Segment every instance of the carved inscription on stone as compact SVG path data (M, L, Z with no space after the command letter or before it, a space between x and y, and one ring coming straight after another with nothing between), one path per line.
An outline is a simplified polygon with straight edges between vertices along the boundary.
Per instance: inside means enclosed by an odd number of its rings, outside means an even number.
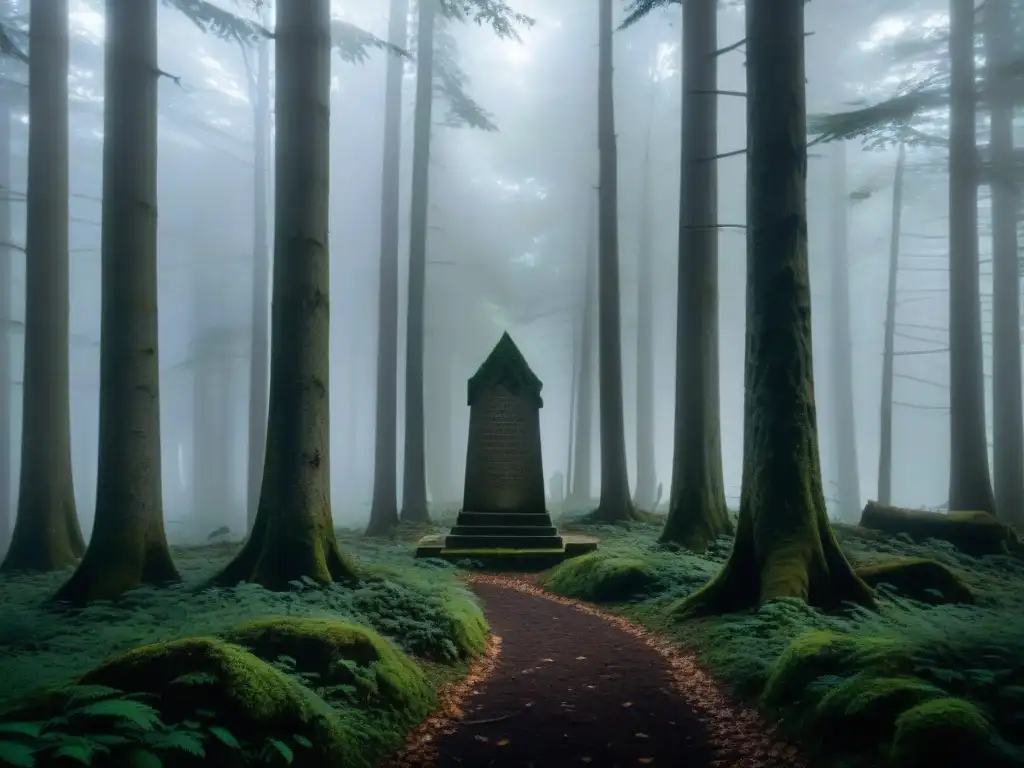
M481 427L480 442L476 445L481 454L483 479L494 491L506 491L519 488L526 480L524 466L531 454L521 400L495 391L487 401Z

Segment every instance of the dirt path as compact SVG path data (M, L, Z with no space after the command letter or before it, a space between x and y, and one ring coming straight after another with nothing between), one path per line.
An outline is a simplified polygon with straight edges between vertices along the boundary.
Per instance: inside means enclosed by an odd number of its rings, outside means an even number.
M548 596L525 581L477 574L471 579L496 637L492 649L461 687L448 692L445 708L414 733L404 754L385 765L486 768L568 768L573 765L606 768L647 765L699 768L803 766L796 750L780 741L753 712L734 708L709 677L700 671L690 657L681 655L628 622L585 605Z

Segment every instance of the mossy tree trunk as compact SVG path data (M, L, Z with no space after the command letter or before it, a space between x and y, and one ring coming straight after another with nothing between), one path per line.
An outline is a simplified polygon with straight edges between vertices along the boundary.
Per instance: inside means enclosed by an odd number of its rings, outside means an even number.
M718 292L717 163L711 159L717 154L717 6L716 0L694 0L683 5L683 97L682 160L679 230L674 451L668 518L660 539L677 543L701 552L720 535L733 533L725 498L721 451L719 393Z
M369 524L366 533L371 536L385 534L398 523L397 488L397 414L399 262L400 177L403 59L394 55L388 55L386 80L381 212L381 248L379 268L377 364L375 425L374 482ZM407 48L408 0L390 0L388 42L403 49Z
M0 554L7 551L13 524L13 491L11 478L12 440L11 405L13 394L13 373L11 363L12 306L11 187L11 111L10 107L12 83L5 79L0 82ZM8 59L4 58L0 60L0 75L6 75ZM7 0L0 6L9 13L12 0Z
M950 83L949 218L950 270L949 274L950 422L950 472L949 509L995 512L995 502L989 470L986 428L979 276L977 193L976 103L974 48L974 0L950 0Z
M903 200L903 184L906 156L905 145L901 142L899 146L893 185L890 242L882 372L880 415L880 442L877 501L885 506L891 504L892 490L893 393L894 387L895 325L900 246L900 237Z
M293 0L278 6L276 33L278 79L275 192L275 217L269 418L265 465L256 522L242 550L214 580L220 584L233 584L243 580L275 590L287 590L292 582L307 576L321 583L355 580L352 564L341 554L334 532L330 503L329 400L329 255L328 230L330 86L330 0Z
M848 226L848 205L846 145L840 141L833 144L833 159L832 189L830 297L831 343L830 342L833 423L836 452L838 511L840 519L855 522L861 510L853 383L850 317Z
M102 220L102 285L98 468L95 522L89 546L77 570L56 594L56 599L77 603L114 598L142 583L159 584L179 579L167 545L162 512L157 294L157 0L108 0L106 8L105 86Z
M1024 534L1024 410L1022 406L1020 312L1017 232L1019 195L1016 181L1011 171L1014 167L1013 115L1015 86L1011 78L994 76L1011 64L1015 54L1012 0L987 0L984 10L987 71L992 81L989 85L991 118L990 137L992 164L993 328L993 439L994 489L997 510L1000 517Z
M419 0L416 42L416 84L414 113L407 323L406 333L404 473L400 517L402 521L425 522L429 520L426 481L424 390L424 367L426 276L426 264L429 211L429 170L434 90L434 31L439 0Z
M593 516L596 521L613 522L634 519L637 515L630 496L625 441L622 361L619 250L617 142L615 131L613 79L613 0L598 0L599 24L598 65L598 148L599 152L598 283L598 358L600 445L600 499Z
M17 515L11 543L1 569L5 571L58 569L76 563L86 549L77 517L71 463L69 365L68 134L68 85L69 49L67 0L31 4L30 15L29 113L30 117L27 197L25 335L21 461Z
M803 0L748 0L746 7L748 134L747 161L747 284L744 469L739 520L733 550L724 568L709 584L676 607L684 616L744 609L775 598L796 597L827 609L845 600L871 605L872 592L856 575L842 553L828 521L821 484L813 384L810 293L807 250L806 175L807 170Z
M653 315L654 293L653 260L651 237L651 166L650 153L651 133L649 124L644 157L643 186L640 197L640 216L637 261L638 276L637 285L638 318L637 322L636 383L636 451L637 473L633 499L635 507L640 510L653 511L657 483L656 464L654 402L655 398L655 368L653 343L654 327Z
M249 73L250 99L252 103L254 128L253 273L251 314L252 332L249 378L246 495L247 522L251 531L257 511L262 473L265 455L268 400L270 280L270 253L268 241L268 187L270 100L270 42L263 41L258 45L255 71Z
M589 214L583 283L582 316L580 322L578 367L574 397L573 437L572 458L568 492L565 504L567 509L582 509L590 503L593 488L592 469L593 422L594 416L593 398L594 350L596 337L595 320L597 296L597 285L596 216Z

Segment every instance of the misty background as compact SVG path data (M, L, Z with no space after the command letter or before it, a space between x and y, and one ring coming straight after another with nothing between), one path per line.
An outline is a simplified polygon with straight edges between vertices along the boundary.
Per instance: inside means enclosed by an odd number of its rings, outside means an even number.
M457 506L461 497L468 424L466 381L507 329L544 385L541 419L545 474L567 473L574 351L583 303L584 257L596 226L597 4L590 0L515 0L514 7L537 20L518 44L471 24L447 24L471 93L498 127L497 133L445 126L445 109L435 109L427 270L425 386L428 484L432 503ZM169 537L194 539L223 524L244 533L253 242L253 120L246 74L247 51L204 33L177 11L161 7L159 49L161 77L159 137L159 287L163 485ZM358 65L333 57L331 176L331 465L334 521L339 525L364 525L372 490L385 53L378 51ZM637 243L649 220L654 261L655 420L658 480L668 486L672 458L675 310L680 152L680 10L673 6L616 35L615 51L626 430L631 480L635 475ZM826 497L836 496L830 365L830 239L837 198L848 208L853 382L861 499L876 497L882 343L895 148L866 150L850 143L812 148L808 186L816 393ZM916 148L908 151L896 343L896 362L892 503L911 507L944 505L948 480L947 229L946 152ZM103 3L71 0L71 429L76 502L86 538L91 530L95 498L99 368ZM858 100L891 96L908 74L886 54L894 39L944 24L946 3L936 2L814 3L807 4L808 113L838 111ZM722 450L727 498L735 505L741 478L745 264L745 156L719 159ZM12 477L17 478L25 285L23 251L13 253L12 300ZM11 217L16 248L24 243L27 115L14 113ZM332 13L380 37L387 37L387 3L377 0L337 0ZM406 66L403 150L402 283L406 273L414 63ZM745 99L719 98L719 148L723 154L745 147ZM736 51L719 58L719 89L745 90L743 55ZM744 37L741 7L720 11L719 48ZM980 194L982 293L991 293L986 199ZM837 185L836 152L846 153L846 185ZM400 292L399 345L404 346L404 284ZM400 391L398 471L402 472ZM644 184L649 183L649 211L643 208Z

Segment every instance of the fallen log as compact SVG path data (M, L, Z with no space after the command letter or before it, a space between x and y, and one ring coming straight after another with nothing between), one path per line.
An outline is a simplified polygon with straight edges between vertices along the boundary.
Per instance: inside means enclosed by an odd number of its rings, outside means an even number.
M972 556L992 555L1023 552L1024 548L1012 528L986 512L972 511L952 511L948 513L930 512L883 505L870 500L864 508L859 526L892 535L905 534L918 543L930 538L947 541L961 551Z

